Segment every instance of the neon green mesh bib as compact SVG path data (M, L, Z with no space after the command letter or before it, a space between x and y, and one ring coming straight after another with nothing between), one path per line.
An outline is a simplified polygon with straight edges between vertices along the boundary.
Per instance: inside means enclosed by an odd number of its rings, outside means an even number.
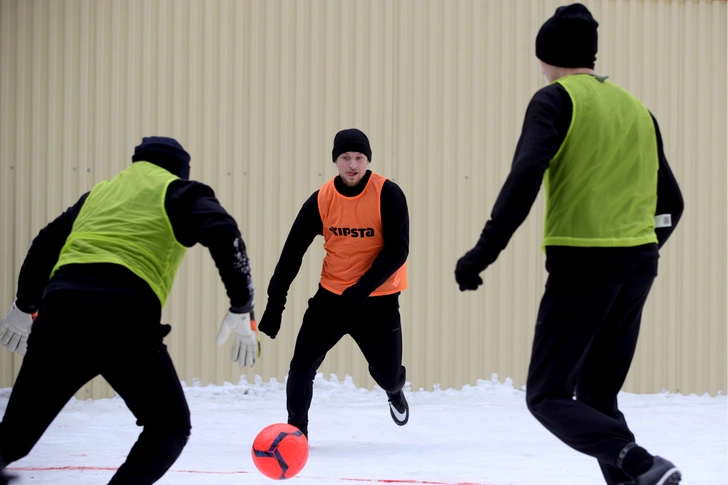
M136 162L110 180L101 182L92 189L73 225L72 231L62 249L53 273L62 265L84 263L112 263L124 266L147 282L164 306L170 292L175 275L187 249L176 240L164 206L167 187L177 177L166 170L148 162Z
M583 74L567 76L556 81L566 89L573 103L573 116L567 135L545 174L546 208L543 246L625 247L657 242L654 230L658 161L656 134L650 113L640 101L623 89L607 81L601 82L593 76Z

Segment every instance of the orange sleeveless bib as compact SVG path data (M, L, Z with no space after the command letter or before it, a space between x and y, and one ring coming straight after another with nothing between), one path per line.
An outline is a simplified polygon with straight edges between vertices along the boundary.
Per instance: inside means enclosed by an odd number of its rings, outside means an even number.
M379 175L372 173L363 192L355 197L346 197L338 193L333 178L318 191L318 206L323 224L324 246L326 253L323 262L321 277L321 286L336 294L341 294L347 288L355 284L370 267L383 246L382 225L380 207L380 200L382 186L387 179ZM407 288L406 263L370 295L378 296L396 293Z

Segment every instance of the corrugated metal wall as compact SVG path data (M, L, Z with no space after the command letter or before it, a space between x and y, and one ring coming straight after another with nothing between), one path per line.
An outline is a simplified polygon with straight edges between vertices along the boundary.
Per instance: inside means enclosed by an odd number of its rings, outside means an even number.
M304 199L337 172L329 159L333 135L341 128L356 126L368 133L373 147L373 170L396 181L408 195L412 236L408 291L402 297L406 364L412 388L459 387L493 375L524 385L536 312L546 275L540 245L543 211L542 195L500 259L484 275L486 284L478 293L458 293L453 276L455 260L474 244L508 172L528 100L545 82L533 53L537 29L562 1L506 0L185 0L0 0L0 307L4 312L13 302L18 271L35 233L95 184L124 168L142 135L176 136L193 156L192 177L212 185L224 206L239 222L251 256L261 316L267 284L291 224ZM647 306L636 361L624 389L635 392L719 392L727 389L726 364L726 177L726 2L711 1L585 0L601 25L597 70L642 99L660 121L668 158L685 194L686 210L682 224L662 253L660 274ZM217 349L214 338L228 304L214 265L204 247L189 250L163 317L174 329L167 341L181 378L189 384L238 382L242 373L228 359L229 345ZM274 342L263 336L263 358L242 378L284 379L302 313L316 286L323 253L319 239L312 245L292 290L281 333ZM365 363L348 337L327 358L320 371L352 376L356 386L372 386ZM11 387L22 359L1 351L0 387ZM112 395L103 381L94 379L77 397Z

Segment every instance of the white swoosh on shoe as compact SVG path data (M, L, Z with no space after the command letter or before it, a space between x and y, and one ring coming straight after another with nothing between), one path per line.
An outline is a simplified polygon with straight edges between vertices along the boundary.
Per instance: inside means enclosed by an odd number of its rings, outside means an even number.
M398 421L404 421L407 416L406 409L404 413L400 413L393 405L390 401L389 405L392 412Z

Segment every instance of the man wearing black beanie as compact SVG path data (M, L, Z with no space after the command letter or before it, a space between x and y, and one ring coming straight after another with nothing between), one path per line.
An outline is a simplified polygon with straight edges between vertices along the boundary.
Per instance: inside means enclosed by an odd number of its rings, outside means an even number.
M152 484L161 478L180 455L191 433L190 412L180 382L163 340L172 327L161 323L161 313L186 249L199 243L209 248L231 301L217 338L220 344L235 330L232 358L242 367L254 365L259 346L252 319L254 291L246 249L235 220L221 206L209 186L189 179L190 156L178 141L170 137L144 137L133 153L131 165L109 180L99 182L75 204L40 231L32 243L20 271L16 299L10 311L0 321L0 343L10 351L25 355L0 426L0 485L8 480L1 469L27 455L75 392L95 376L101 375L125 402L144 430L109 484ZM50 368L55 377L46 379Z
M535 93L528 107L511 169L476 246L457 261L455 276L461 291L474 290L483 282L479 274L494 262L525 218L545 180L546 208L543 244L549 276L538 314L526 387L527 407L542 425L570 447L596 458L608 485L676 485L681 479L680 471L667 459L651 455L637 443L618 406L617 397L631 364L637 342L642 311L657 272L658 253L672 233L683 212L683 196L666 160L658 123L641 101L594 72L597 49L597 23L583 4L559 6L554 15L543 24L535 40L536 54L549 85Z
M409 251L409 215L404 193L394 182L368 170L372 153L367 135L357 129L344 129L335 134L332 157L339 173L311 195L303 205L291 229L268 287L268 301L258 329L274 339L280 328L288 291L300 268L304 255L316 236L323 235L325 254L318 291L310 301L299 331L286 385L288 423L298 427L308 438L309 410L312 401L314 378L326 355L344 335L350 335L360 348L369 365L370 375L387 394L391 418L399 426L405 425L409 417L409 407L402 389L406 380L405 368L402 364L402 335L399 308L399 293L407 288L406 261Z

